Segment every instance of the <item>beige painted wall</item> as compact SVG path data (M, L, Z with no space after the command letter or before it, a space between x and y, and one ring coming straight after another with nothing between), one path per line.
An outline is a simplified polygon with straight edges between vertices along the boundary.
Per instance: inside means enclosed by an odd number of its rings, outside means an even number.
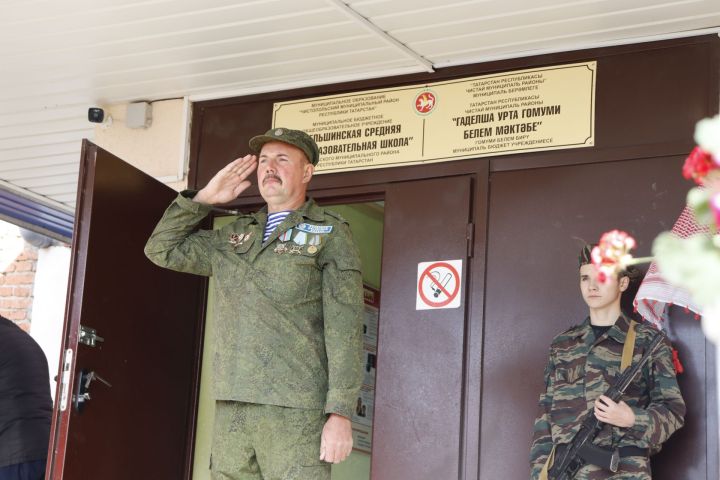
M103 106L107 118L108 114L113 118L111 123L98 124L95 129L95 143L101 147L179 191L186 187L187 181L184 143L186 139L187 120L186 111L186 102L182 99L172 99L152 102L152 125L148 128L130 129L125 124L127 104Z

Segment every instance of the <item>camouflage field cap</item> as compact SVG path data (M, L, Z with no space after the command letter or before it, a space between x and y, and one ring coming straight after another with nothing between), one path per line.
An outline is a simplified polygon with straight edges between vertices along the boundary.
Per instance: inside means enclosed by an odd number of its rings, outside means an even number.
M256 136L250 139L249 146L254 153L259 154L264 144L274 141L278 141L292 145L302 150L308 159L313 165L317 165L319 158L319 149L312 137L303 131L284 128L274 128L269 130L263 135Z

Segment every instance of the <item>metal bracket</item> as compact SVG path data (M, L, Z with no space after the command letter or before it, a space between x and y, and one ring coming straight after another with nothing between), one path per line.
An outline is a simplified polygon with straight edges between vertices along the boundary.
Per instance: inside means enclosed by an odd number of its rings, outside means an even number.
M78 341L82 344L93 347L97 347L96 342L103 342L104 338L97 335L96 330L91 328L80 325L80 333Z
M65 352L61 377L60 396L60 411L63 412L68 408L69 387L71 372L73 353L73 349L67 349Z

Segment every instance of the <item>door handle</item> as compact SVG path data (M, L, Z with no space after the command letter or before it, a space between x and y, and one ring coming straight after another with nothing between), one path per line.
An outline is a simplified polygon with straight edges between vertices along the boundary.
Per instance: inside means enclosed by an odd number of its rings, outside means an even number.
M99 376L96 372L85 369L81 369L79 377L73 398L73 406L76 412L82 413L86 403L91 399L89 391L90 384L95 380L105 384L108 388L113 386L106 380Z

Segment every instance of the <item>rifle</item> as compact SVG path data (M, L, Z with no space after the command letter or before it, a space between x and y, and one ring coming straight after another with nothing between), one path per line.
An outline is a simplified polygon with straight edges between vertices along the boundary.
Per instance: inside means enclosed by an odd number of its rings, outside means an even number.
M602 429L605 424L595 417L593 410L589 410L584 417L579 430L554 462L552 467L548 471L548 480L572 480L578 471L585 465L586 461L580 455L580 451L596 450L592 443L594 439ZM627 388L638 374L665 337L664 332L658 332L648 346L640 361L620 374L615 381L604 394L615 402L619 401ZM619 456L616 449L609 463L613 472L618 470Z

